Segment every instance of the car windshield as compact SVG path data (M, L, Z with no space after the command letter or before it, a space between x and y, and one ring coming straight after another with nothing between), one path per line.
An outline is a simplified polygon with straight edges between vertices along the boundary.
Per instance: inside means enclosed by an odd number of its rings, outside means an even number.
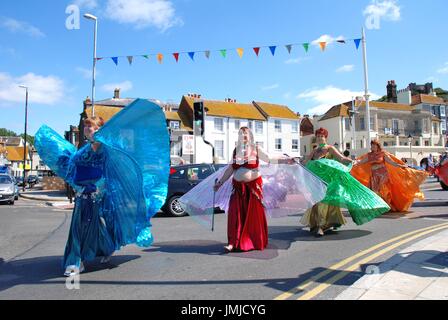
M12 183L12 181L11 177L7 176L0 176L0 184L8 184Z

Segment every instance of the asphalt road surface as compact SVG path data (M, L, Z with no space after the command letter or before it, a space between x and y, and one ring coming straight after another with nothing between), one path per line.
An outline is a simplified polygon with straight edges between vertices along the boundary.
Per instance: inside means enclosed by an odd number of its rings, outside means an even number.
M226 214L218 214L215 219L216 226L214 232L207 230L189 217L173 218L158 216L152 220L155 242L150 248L144 249L133 246L127 246L113 256L109 264L102 265L97 261L86 263L86 272L81 274L79 288L71 290L67 288L61 262L71 218L71 211L54 209L40 202L20 200L13 206L0 204L0 299L145 299L158 300L175 299L212 300L216 299L257 300L333 299L368 270L368 266L378 264L412 243L432 235L443 228L443 223L448 223L448 191L434 190L426 192L427 201L415 203L410 214L388 214L362 226L356 226L348 217L349 223L338 231L317 239L299 224L300 215L269 220L269 247L261 252L235 253L225 254L223 248L226 243Z

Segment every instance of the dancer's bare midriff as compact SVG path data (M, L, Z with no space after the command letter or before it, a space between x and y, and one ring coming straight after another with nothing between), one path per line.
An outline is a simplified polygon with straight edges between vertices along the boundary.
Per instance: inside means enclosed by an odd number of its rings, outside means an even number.
M257 179L261 176L259 169L251 169L243 167L241 167L234 172L233 179L234 179L239 182L249 182L253 181Z

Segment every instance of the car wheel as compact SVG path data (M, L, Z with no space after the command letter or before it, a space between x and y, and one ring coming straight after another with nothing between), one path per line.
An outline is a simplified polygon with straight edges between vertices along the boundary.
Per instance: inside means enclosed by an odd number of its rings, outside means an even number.
M17 196L16 195L14 200L18 200L19 197Z
M187 215L187 214L181 206L179 201L180 195L176 195L176 196L171 197L168 202L167 207L168 214L175 217L182 217Z
M13 201L15 200L9 202L10 205L14 205L15 202Z
M440 183L440 184L443 190L448 191L448 185L444 184L441 180Z

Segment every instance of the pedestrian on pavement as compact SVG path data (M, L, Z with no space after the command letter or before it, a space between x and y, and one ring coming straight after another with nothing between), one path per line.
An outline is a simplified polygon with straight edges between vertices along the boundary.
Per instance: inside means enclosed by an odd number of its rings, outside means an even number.
M328 183L327 193L325 197L322 201L315 205L304 214L300 222L304 225L310 228L311 232L320 237L324 235L326 231L335 230L347 222L341 212L341 207L347 208L355 223L359 225L369 221L389 210L389 206L373 192L365 187L350 175L350 168L345 165L351 165L353 161L343 155L333 146L327 144L328 132L325 128L321 128L315 131L316 140L318 147L312 151L306 160L306 165L309 170Z
M371 152L360 157L351 172L354 177L381 197L390 207L392 212L407 212L413 203L415 198L424 199L424 195L420 190L420 186L427 178L429 174L425 171L412 169L408 167L400 160L391 154L383 150L379 142L375 140L371 142Z
M105 126L102 117L90 117L84 120L84 134L89 142L79 150L47 126L42 126L36 134L36 147L41 157L49 167L68 182L77 191L69 234L63 261L64 275L69 276L80 273L84 270L84 262L93 260L102 256L101 263L107 263L114 251L118 250L123 246L134 243L140 246L148 247L153 241L150 218L156 214L165 201L169 174L170 155L168 133L164 121L163 111L157 105L145 100L137 99L112 119Z

